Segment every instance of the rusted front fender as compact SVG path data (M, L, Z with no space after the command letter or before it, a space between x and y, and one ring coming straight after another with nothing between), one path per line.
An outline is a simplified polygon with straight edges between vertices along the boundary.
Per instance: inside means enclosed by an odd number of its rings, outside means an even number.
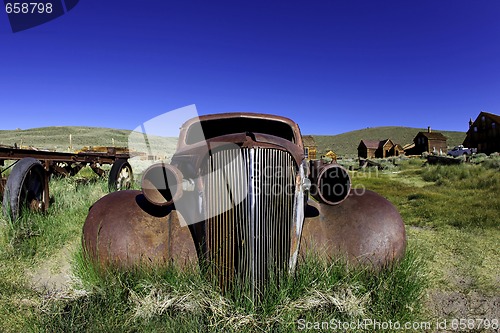
M344 202L335 206L309 201L308 211L310 215L317 215L305 219L301 243L301 254L304 255L312 251L322 256L327 256L333 258L345 258L349 264L368 266L378 270L391 263L403 257L406 249L406 235L404 223L397 209L387 200L375 192L366 190L362 194L351 191L349 196Z
M91 208L83 227L83 236L82 241L85 254L93 261L98 263L103 267L111 266L121 268L129 268L143 266L159 267L174 262L182 266L197 260L196 250L188 227L180 225L177 213L171 206L159 206L151 204L144 196L141 191L130 190L110 193L96 202Z

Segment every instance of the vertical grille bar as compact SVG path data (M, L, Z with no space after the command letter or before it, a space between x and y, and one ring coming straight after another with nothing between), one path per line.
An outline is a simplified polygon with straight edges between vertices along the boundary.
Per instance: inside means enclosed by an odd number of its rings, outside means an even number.
M269 279L286 271L290 255L290 234L293 217L295 176L297 168L290 154L282 150L263 148L244 148L216 151L208 159L204 171L205 177L206 229L207 257L211 266L211 271L224 292L238 281L251 288L252 296L255 300L259 297Z

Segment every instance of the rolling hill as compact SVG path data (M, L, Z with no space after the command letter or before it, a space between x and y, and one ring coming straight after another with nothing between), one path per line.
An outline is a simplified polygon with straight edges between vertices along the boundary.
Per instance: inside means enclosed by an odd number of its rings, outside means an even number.
M89 127L56 126L58 127L47 127L22 130L0 130L0 144L7 145L29 146L67 152L70 144L70 133L72 138L72 146L74 150L80 149L84 146L127 146L130 130ZM330 150L332 150L341 156L356 156L358 143L363 139L380 140L390 138L397 143L404 145L412 142L415 135L420 131L426 131L426 129L390 126L392 127L380 127L368 128L331 136L313 135L318 146L318 153L323 154ZM448 145L452 147L461 143L465 137L465 132L445 131L435 130L443 133L448 139ZM159 138L155 145L167 145L170 150L176 145L172 138Z
M331 150L340 156L347 156L352 157L357 156L357 147L362 139L369 140L378 140L391 139L395 142L403 146L412 142L417 133L421 131L427 131L427 129L404 127L389 126L387 127L375 127L352 131L332 136L317 135L313 135L318 146L318 153L322 155ZM466 133L464 132L452 131L432 130L443 133L447 138L447 143L450 148L463 143Z
M53 127L45 127L23 130L0 130L0 144L12 146L15 144L18 146L34 146L32 147L61 151L67 151L70 145L70 134L72 138L72 147L75 149L80 149L84 146L114 146L126 146L128 141L128 135L132 132L129 130L122 130L105 128L89 127L65 126L55 126Z
M154 136L148 136L150 147L146 150L143 134L126 130L91 127L62 126L56 126L52 127L47 127L22 130L0 130L0 145L14 146L15 143L18 147L33 147L37 148L63 152L79 150L85 146L104 146L129 147L129 139L135 143L130 148L136 151L148 152L148 154L160 156L167 154L172 154L175 150L177 140L174 138L169 138ZM70 145L70 134L71 136L71 148Z

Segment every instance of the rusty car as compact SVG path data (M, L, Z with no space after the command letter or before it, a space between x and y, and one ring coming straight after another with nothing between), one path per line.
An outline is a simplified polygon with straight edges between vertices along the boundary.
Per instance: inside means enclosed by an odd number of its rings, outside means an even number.
M176 151L170 162L153 164L142 175L141 190L129 190L110 193L96 202L90 209L83 228L82 243L85 255L100 267L115 267L126 269L148 266L199 264L224 291L242 281L251 286L254 297L258 297L269 280L282 274L293 274L300 258L310 252L329 258L344 258L348 264L366 266L378 271L404 256L406 244L405 227L398 210L386 199L374 192L361 188L353 188L349 172L338 164L306 159L300 129L293 120L277 115L246 113L225 113L200 116L186 121L181 127Z

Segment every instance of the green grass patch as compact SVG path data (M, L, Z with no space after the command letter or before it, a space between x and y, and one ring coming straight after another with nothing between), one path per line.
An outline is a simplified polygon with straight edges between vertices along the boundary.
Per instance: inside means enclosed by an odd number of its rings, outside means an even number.
M196 267L181 270L172 266L161 271L149 272L141 271L124 273L117 270L111 270L105 273L100 272L87 263L81 254L77 255L75 265L82 284L87 292L70 299L53 299L46 304L44 312L34 317L30 324L31 328L49 332L88 331L195 332L221 331L234 332L288 332L301 331L299 321L320 322L335 320L345 322L369 317L380 321L389 320L410 321L420 317L423 292L426 286L425 267L414 250L410 250L402 261L379 274L365 269L355 269L340 261L328 262L313 255L301 260L295 275L280 280L279 284L270 283L258 305L250 300L252 295L241 291L245 288L223 294L200 274Z
M408 236L420 250L423 259L427 262L430 282L434 288L450 292L459 291L466 294L476 290L486 295L494 295L498 293L499 274L500 250L498 246L500 242L500 233L496 230L482 228L460 229L448 226L438 229L408 228Z
M71 177L69 178L52 179L49 184L51 200L48 210L44 214L24 210L20 218L15 221L3 218L4 224L2 231L4 242L4 250L12 256L44 258L52 254L63 246L67 241L74 239L75 235L81 234L81 229L89 208L93 203L107 192L106 184L96 178L87 178Z
M400 263L379 274L349 267L340 261L329 262L311 255L301 259L295 275L280 279L279 284L270 284L258 307L252 302L246 286L225 294L200 274L197 266L182 270L175 267L168 267L160 271L123 272L112 270L104 274L82 258L80 240L82 227L90 205L107 193L107 182L84 170L77 177L51 180L50 185L52 202L47 214L26 213L19 221L0 220L0 317L5 332L101 332L105 331L142 332L253 332L257 331L278 332L301 331L299 323L340 321L345 322L367 317L379 321L423 321L436 316L432 309L441 304L429 304L428 294L435 289L443 293L477 294L488 298L498 294L500 252L499 207L498 192L499 176L494 159L488 158L474 165L446 166L424 166L421 159L398 160L392 169L380 171L371 169L351 172L354 185L378 192L395 204L407 225L408 253ZM62 251L72 250L69 257L73 258L70 272L76 281L64 290L36 288L31 277L45 266L58 265ZM54 275L58 274L58 267L54 267Z
M413 167L406 165L400 170L381 171L374 169L352 172L353 186L366 188L380 193L397 206L406 224L415 226L435 228L450 226L461 228L500 228L499 218L500 202L497 197L500 192L500 173L482 164L477 165L469 164L443 166L435 166Z

